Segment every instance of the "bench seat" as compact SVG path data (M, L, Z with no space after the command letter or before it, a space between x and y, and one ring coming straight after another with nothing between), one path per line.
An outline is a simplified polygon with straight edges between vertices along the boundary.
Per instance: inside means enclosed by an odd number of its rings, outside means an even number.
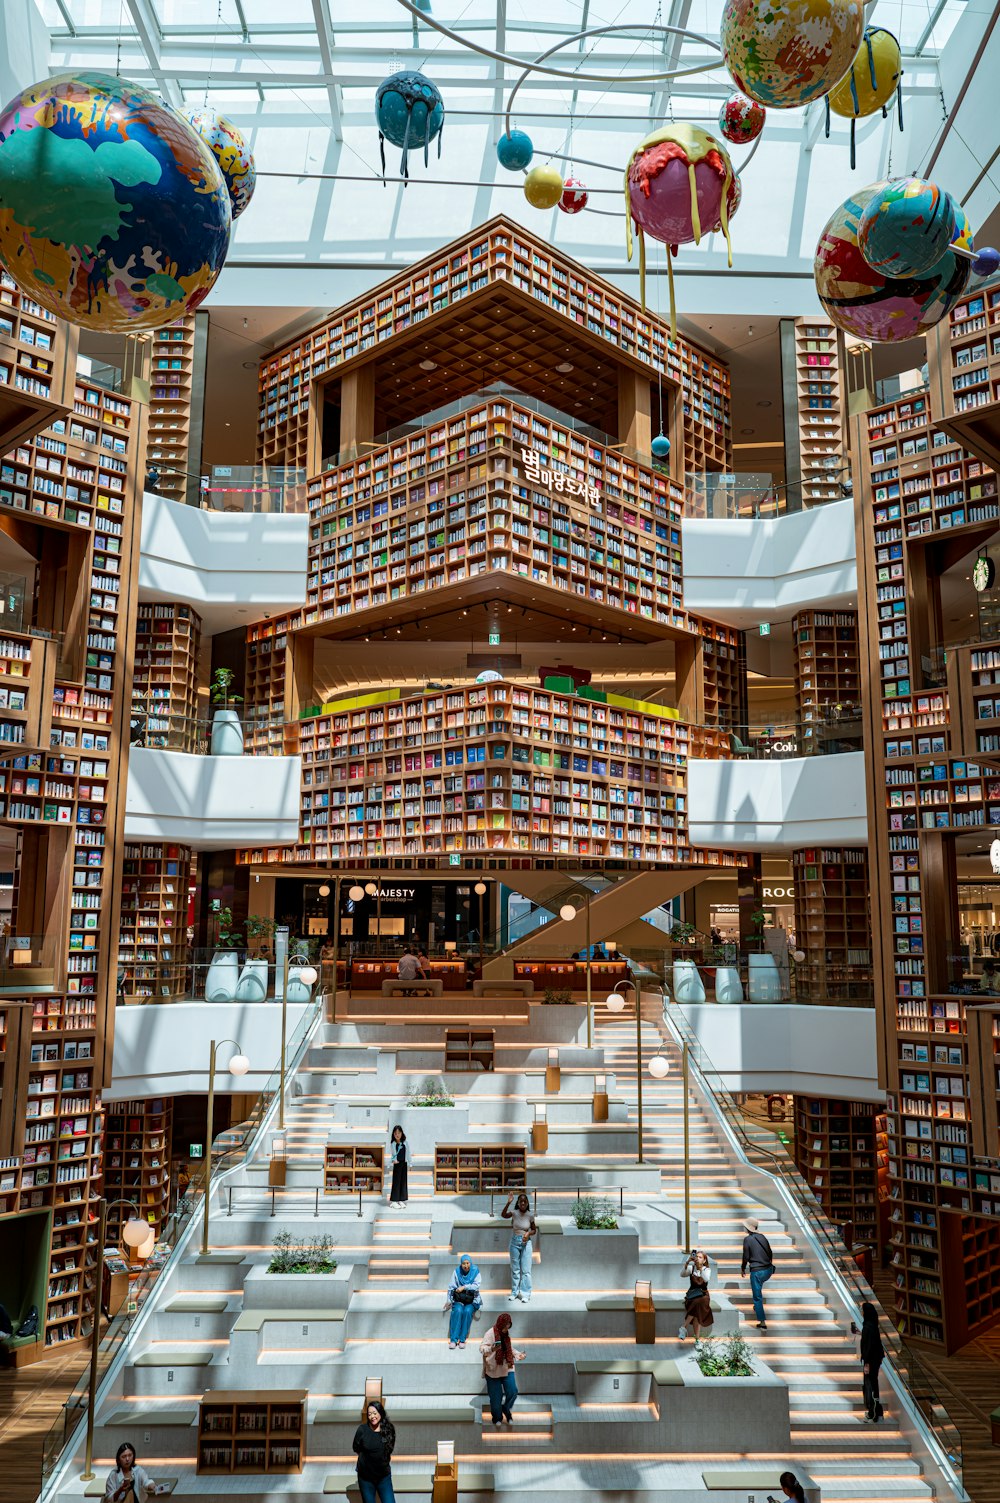
M593 1297L585 1302L587 1311L608 1310L634 1310L633 1296L629 1295ZM685 1300L683 1294L657 1292L653 1297L654 1310L658 1311L682 1311L685 1307ZM714 1312L722 1308L716 1300L710 1298L710 1307Z
M443 993L443 981L439 978L409 980L391 979L382 980L381 987L381 996L388 997L398 994L411 995L416 992L429 992L436 997L441 997Z
M394 1470L392 1477L394 1493L398 1495L431 1494L434 1475L430 1472L407 1475ZM471 1472L460 1466L458 1474L458 1494L469 1493L493 1493L495 1484L493 1473ZM356 1472L329 1473L324 1480L323 1492L327 1495L359 1494Z
M106 1489L106 1475L102 1477L97 1477L87 1483L83 1494L84 1498L104 1498ZM167 1477L154 1475L152 1479L160 1491L161 1496L173 1493L178 1483L178 1477ZM145 1503L145 1496L140 1502Z
M684 1386L676 1361L667 1359L661 1361L634 1359L608 1359L606 1360L580 1360L575 1363L576 1372L583 1374L629 1375L640 1373L650 1373L659 1386Z
M473 983L473 996L478 997L488 997L493 995L506 994L520 995L526 997L534 997L534 982L529 979L504 979L500 980L476 979Z
M346 1309L330 1307L321 1308L289 1308L257 1309L244 1310L237 1318L233 1326L233 1331L260 1331L264 1323L281 1321L311 1324L322 1322L343 1321L346 1317Z

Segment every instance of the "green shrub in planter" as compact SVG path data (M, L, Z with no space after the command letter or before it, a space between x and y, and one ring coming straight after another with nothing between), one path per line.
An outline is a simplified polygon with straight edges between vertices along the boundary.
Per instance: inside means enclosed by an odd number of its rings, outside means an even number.
M699 1339L696 1343L694 1353L702 1374L709 1377L745 1377L754 1375L753 1359L755 1354L753 1348L739 1332L731 1334L726 1340L711 1338Z
M612 1202L609 1198L579 1197L572 1208L572 1214L578 1229L618 1229L618 1223Z
M454 1100L440 1080L433 1077L426 1077L420 1086L413 1086L410 1091L407 1102L410 1107L446 1108L455 1106Z
M322 1274L336 1271L337 1263L333 1256L332 1239L328 1236L315 1237L306 1241L294 1242L290 1233L284 1230L275 1236L272 1257L267 1268L267 1273L298 1274Z
M571 991L567 989L561 990L555 990L550 987L546 987L543 998L543 1005L572 1005L572 995Z

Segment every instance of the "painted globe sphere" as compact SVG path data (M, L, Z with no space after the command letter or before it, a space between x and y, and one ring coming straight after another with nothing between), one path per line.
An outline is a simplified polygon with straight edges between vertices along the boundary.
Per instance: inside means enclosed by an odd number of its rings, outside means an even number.
M664 433L659 433L651 440L651 452L654 458L660 459L664 459L669 456L671 444L669 439Z
M509 134L502 134L497 144L497 157L501 166L510 171L518 171L526 169L533 156L533 142L526 132L514 128Z
M226 117L211 109L188 111L185 117L190 125L206 143L218 162L230 196L232 219L236 219L250 203L256 185L256 171L253 157L242 134Z
M861 189L840 205L821 232L814 260L814 274L819 299L832 322L842 329L874 343L892 343L923 334L946 315L964 293L969 279L969 262L948 250L939 262L919 277L888 278L871 267L862 255L858 241L858 225L870 200L886 185L879 183Z
M401 174L408 177L408 151L422 146L426 167L430 142L438 137L438 152L440 156L440 139L445 117L445 110L441 94L436 85L420 71L400 71L385 78L376 90L376 114L384 170L384 152L383 139L402 149Z
M861 45L849 69L830 91L828 96L831 112L843 118L866 118L887 105L899 83L902 68L900 47L895 35L881 27L866 27Z
M721 22L721 39L725 64L738 89L761 105L782 109L797 108L825 95L846 74L861 43L864 26L863 0L725 0Z
M626 189L629 213L639 232L670 246L699 241L701 236L722 228L728 237L728 221L735 190L735 178L727 151L717 140L699 127L684 122L667 125L645 139L635 150L626 170Z
M948 250L957 229L954 202L933 183L914 177L891 180L870 198L858 224L858 241L863 256L872 268L894 278L920 275L935 265Z
M529 204L538 209L551 209L557 205L564 191L564 180L556 167L550 164L539 164L528 171L524 184L524 194Z
M558 207L562 212L572 215L579 213L586 207L589 199L589 192L582 183L573 178L566 178L564 190L558 202Z
M748 144L759 136L765 124L766 112L762 105L740 93L733 93L724 102L719 113L720 132L727 141L734 144Z
M87 73L56 75L19 93L0 113L0 259L22 288L53 314L88 329L126 333L157 328L198 307L216 281L225 259L231 232L230 198L216 158L185 120L144 88L107 74Z

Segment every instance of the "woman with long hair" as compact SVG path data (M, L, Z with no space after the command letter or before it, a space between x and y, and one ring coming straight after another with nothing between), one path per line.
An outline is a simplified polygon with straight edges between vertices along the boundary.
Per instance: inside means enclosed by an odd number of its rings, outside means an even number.
M518 1393L514 1369L515 1363L526 1358L526 1352L514 1349L510 1338L511 1316L506 1312L501 1312L490 1329L485 1333L480 1348L489 1397L493 1427L499 1427L502 1422L512 1426L512 1408Z
M685 1308L683 1320L678 1333L681 1341L690 1330L696 1340L700 1337L702 1328L713 1326L714 1321L709 1293L711 1270L709 1257L703 1250L695 1248L688 1258L681 1272L689 1277L689 1286L685 1294Z
M459 1262L453 1272L447 1291L447 1306L450 1310L449 1335L449 1346L452 1350L458 1347L464 1349L473 1319L477 1318L482 1304L481 1291L481 1274L478 1266L473 1263L469 1254L461 1254Z
M536 1236L537 1230L527 1194L521 1192L512 1207L513 1195L511 1191L501 1212L502 1217L511 1221L512 1229L509 1245L509 1254L511 1277L511 1292L508 1298L509 1302L529 1302L532 1291L532 1259L533 1253L532 1238Z
M792 1472L786 1471L780 1475L779 1480L785 1499L793 1500L793 1503L806 1503L804 1489ZM768 1503L776 1503L775 1499L768 1495Z
M388 1155L391 1166L391 1182L389 1194L389 1207L397 1206L401 1208L408 1200L408 1172L409 1152L404 1131L398 1123L392 1130L389 1144Z
M126 1441L117 1448L115 1469L108 1475L104 1497L112 1503L141 1503L145 1495L154 1493L155 1485L143 1468L137 1464L135 1447Z
M879 1329L878 1312L871 1303L866 1302L861 1305L863 1321L860 1339L860 1356L863 1368L863 1393L867 1422L880 1423L884 1410L880 1401L879 1372L885 1355Z
M391 1460L396 1440L396 1432L382 1403L373 1399L366 1404L365 1417L354 1435L353 1448L358 1457L357 1466L358 1486L364 1503L395 1503L391 1474Z

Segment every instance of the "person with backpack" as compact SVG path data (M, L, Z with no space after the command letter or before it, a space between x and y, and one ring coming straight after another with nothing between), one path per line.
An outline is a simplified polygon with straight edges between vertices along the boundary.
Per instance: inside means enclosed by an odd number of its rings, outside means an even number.
M741 1277L745 1277L749 1273L754 1312L759 1330L766 1332L767 1328L763 1297L763 1286L774 1273L772 1250L768 1240L759 1230L759 1221L755 1218L748 1218L744 1223L746 1234L743 1243Z
M867 1422L880 1423L884 1412L880 1401L879 1372L885 1355L879 1329L878 1313L874 1305L865 1301L861 1306L863 1319L860 1341L860 1355L863 1368L863 1392Z
M481 1288L481 1274L478 1266L473 1263L469 1254L463 1253L452 1275L448 1288L446 1309L450 1309L449 1336L449 1349L465 1348L472 1321L478 1317L482 1305Z

